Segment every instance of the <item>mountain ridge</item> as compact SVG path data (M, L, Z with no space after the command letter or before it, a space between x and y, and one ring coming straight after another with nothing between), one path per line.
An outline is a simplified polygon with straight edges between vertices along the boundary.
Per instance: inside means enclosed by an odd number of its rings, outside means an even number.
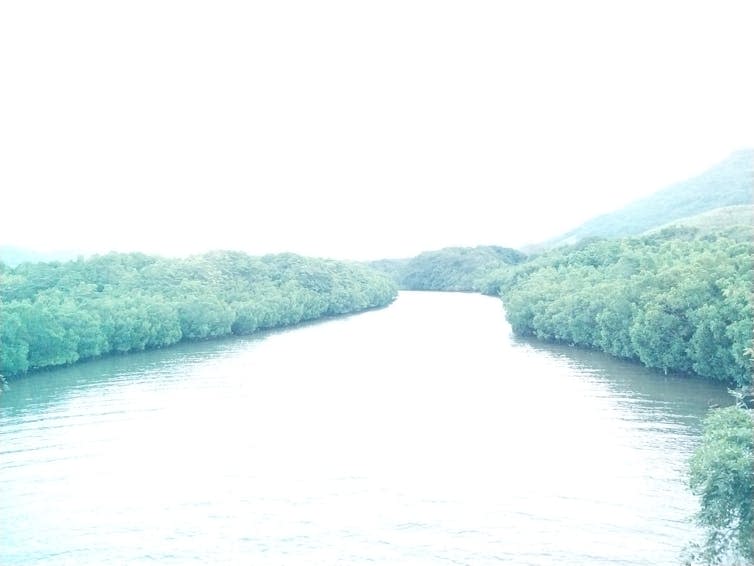
M596 237L607 238L633 236L691 217L720 208L742 205L751 205L754 200L754 149L747 148L736 151L720 162L699 174L659 190L645 197L638 199L619 209L596 216L562 235L528 247L532 251L578 243L583 239Z

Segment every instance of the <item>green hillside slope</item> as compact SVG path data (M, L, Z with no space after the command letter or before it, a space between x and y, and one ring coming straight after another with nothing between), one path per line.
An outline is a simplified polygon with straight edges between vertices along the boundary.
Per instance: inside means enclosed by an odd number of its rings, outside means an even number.
M740 205L751 205L754 200L754 150L746 149L734 153L725 160L696 177L674 184L647 197L636 201L621 209L594 218L562 236L544 243L543 247L554 247L566 244L572 244L587 238L598 237L622 237L640 234L654 228L660 227L680 219L696 215L719 208Z
M736 205L738 206L723 207L697 215L685 218L646 232L647 235L669 230L693 230L699 235L721 233L737 241L752 241L752 231L754 227L754 205Z

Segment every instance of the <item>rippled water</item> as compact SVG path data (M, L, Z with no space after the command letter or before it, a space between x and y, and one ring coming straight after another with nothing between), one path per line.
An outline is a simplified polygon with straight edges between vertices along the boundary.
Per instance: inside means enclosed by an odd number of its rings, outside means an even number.
M474 295L406 292L390 308L250 339L185 345L166 350L106 359L17 379L0 399L0 564L249 564L278 565L386 564L677 565L680 550L694 532L687 521L697 504L685 485L686 462L699 439L701 418L711 404L729 404L724 387L677 376L665 376L594 353L518 340L511 336L498 300Z

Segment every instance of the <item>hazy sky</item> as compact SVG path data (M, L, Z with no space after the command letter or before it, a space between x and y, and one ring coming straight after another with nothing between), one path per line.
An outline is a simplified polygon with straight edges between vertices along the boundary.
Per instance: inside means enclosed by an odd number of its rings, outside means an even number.
M460 1L229 2L217 1L8 1L0 6L0 183L2 211L0 242L39 249L130 250L175 254L225 247L259 253L285 251L355 259L407 255L448 245L498 244L516 246L558 234L589 218L701 171L734 150L754 146L754 74L752 68L754 8L750 2Z

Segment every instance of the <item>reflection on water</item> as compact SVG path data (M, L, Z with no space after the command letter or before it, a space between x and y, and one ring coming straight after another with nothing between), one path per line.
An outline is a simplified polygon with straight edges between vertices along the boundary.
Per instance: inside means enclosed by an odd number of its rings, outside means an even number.
M700 421L709 406L731 403L722 386L679 376L667 376L595 353L513 339L498 300L466 294L404 293L387 309L259 337L179 346L168 350L111 358L18 379L0 400L0 515L4 520L1 564L206 563L301 564L436 564L443 560L465 564L677 564L679 550L693 533L687 520L696 505L685 484L686 462L700 436Z
M598 351L581 349L570 346L544 343L534 339L525 339L514 337L514 342L525 348L530 348L545 356L553 356L563 361L583 375L592 375L608 388L610 395L631 405L637 414L646 415L647 411L657 414L659 420L677 420L679 424L695 427L695 432L700 430L700 420L710 408L732 405L732 399L724 384L710 384L709 380L678 373L664 374L660 371L644 368L636 362L621 360L606 355Z

